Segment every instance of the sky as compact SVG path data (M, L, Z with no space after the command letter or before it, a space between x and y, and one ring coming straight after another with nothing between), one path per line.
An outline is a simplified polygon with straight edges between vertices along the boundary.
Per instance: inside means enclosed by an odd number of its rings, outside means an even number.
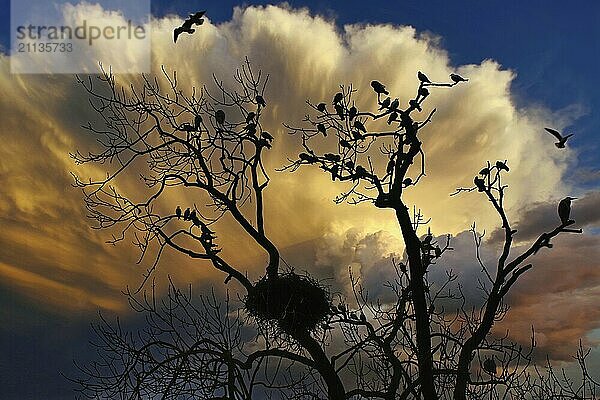
M519 247L554 224L556 201L569 194L580 197L572 212L586 234L556 239L553 252L542 252L535 260L538 266L511 295L512 312L498 329L510 328L514 339L527 344L531 322L537 327L540 349L559 363L573 355L579 337L594 348L600 338L600 235L600 158L599 75L600 5L589 1L556 2L466 1L440 1L300 2L264 7L267 3L153 1L152 63L176 70L183 85L210 81L212 72L222 74L225 81L246 56L271 75L265 121L276 138L267 165L277 169L298 152L298 143L286 134L280 123L300 121L306 112L304 99L327 100L340 84L352 82L360 89L358 102L370 101L369 80L378 78L401 97L415 88L417 69L440 81L456 71L470 78L469 84L449 91L437 91L430 101L438 110L425 141L429 167L427 179L407 196L430 216L435 235L453 234L455 250L445 262L461 272L466 285L477 274L469 228L474 221L486 232L490 250L498 243L497 222L487 203L474 195L448 197L456 187L468 185L485 160L508 159L511 167L508 210L519 231ZM97 321L98 310L132 319L120 291L139 282L145 265L135 265L139 253L130 245L107 246L108 232L91 230L80 193L72 187L71 172L87 177L104 173L104 169L75 166L68 153L94 145L80 127L95 117L73 75L10 75L10 55L0 55L0 130L3 140L0 152L0 311L0 388L3 399L72 399L69 383L58 373L73 373L72 359L88 361L90 324ZM330 279L344 290L349 265L373 288L390 276L390 258L403 252L395 220L372 208L333 205L332 200L340 190L316 171L308 170L290 174L273 172L267 195L267 229L289 263ZM176 254L167 254L161 263L160 275L171 274L179 284L193 282L200 292L214 285L221 288L223 277ZM225 254L258 278L263 256L226 220L218 232L227 242ZM181 15L206 8L208 21L199 33L172 45L171 29L181 23ZM544 125L575 133L566 151L557 151ZM8 48L9 7L6 2L0 12L0 46ZM119 183L133 195L139 194L139 182L134 174ZM165 205L194 200L185 193L174 193ZM600 355L596 349L592 365L600 366Z

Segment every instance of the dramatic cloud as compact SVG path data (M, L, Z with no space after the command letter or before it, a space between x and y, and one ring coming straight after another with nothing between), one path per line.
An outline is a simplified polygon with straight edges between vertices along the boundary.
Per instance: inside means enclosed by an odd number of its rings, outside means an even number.
M368 83L374 78L384 82L392 93L405 103L417 88L416 70L423 70L432 80L445 81L452 71L469 77L469 83L450 89L435 89L423 114L437 107L433 123L422 132L427 156L427 177L406 195L410 205L419 205L436 233L449 232L466 244L469 240L464 230L474 222L491 232L498 222L486 199L474 192L450 198L456 187L468 186L486 160L509 159L507 208L512 216L523 221L536 218L547 221L546 214L530 217L524 205L536 202L548 203L573 191L563 176L577 155L570 148L559 152L541 128L547 124L561 128L582 111L575 105L558 116L540 108L517 108L512 98L511 83L516 75L490 59L476 65L455 66L437 37L416 32L414 28L385 25L351 25L340 28L333 22L305 11L269 6L236 9L231 21L216 26L208 20L193 36L183 35L175 47L171 30L183 21L177 16L152 21L153 71L159 76L161 64L169 71L177 70L181 88L211 84L213 72L230 85L234 71L246 57L270 76L263 124L276 137L267 161L270 168L280 167L299 153L298 139L287 135L282 122L299 123L307 112L305 99L330 101L340 84L354 84L358 105L373 107L375 99ZM71 170L82 177L103 175L110 166L76 167L67 154L78 148L85 152L92 148L95 140L79 128L94 118L84 92L72 76L22 76L9 74L10 56L0 56L0 111L4 144L0 148L0 225L0 278L20 293L49 307L92 310L97 307L121 310L119 292L126 285L138 285L143 267L134 268L138 253L127 239L114 248L104 244L109 233L89 230L80 193L71 187ZM266 195L267 233L280 248L312 250L314 255L295 256L302 266L346 283L348 267L354 268L368 286L384 280L390 270L391 257L403 253L394 214L365 204L360 206L334 205L331 200L343 189L315 168L291 173L274 173ZM224 255L254 278L263 273L262 253L227 219L217 229ZM159 270L171 273L180 281L224 279L205 265L168 253ZM531 296L515 296L517 317L543 301L556 300L533 290ZM158 206L167 209L197 201L191 193L174 192ZM119 188L132 197L141 196L140 182L136 173L119 180ZM581 247L579 257L585 271L598 258L594 247ZM466 274L479 268L456 254L449 264ZM565 302L552 327L571 314ZM582 336L596 325L581 323L576 333ZM139 76L118 76L120 83L139 82ZM572 291L590 280L573 279ZM551 334L546 334L549 343L558 343ZM590 219L593 213L594 199L590 198ZM108 49L98 48L98 59ZM543 261L553 266L554 258Z

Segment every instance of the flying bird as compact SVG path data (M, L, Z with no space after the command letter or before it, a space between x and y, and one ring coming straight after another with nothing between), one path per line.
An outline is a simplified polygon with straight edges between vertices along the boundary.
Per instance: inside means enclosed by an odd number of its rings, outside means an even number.
M178 38L181 33L193 34L196 30L191 27L194 25L201 25L204 23L204 19L202 17L205 13L205 11L201 11L194 14L190 14L188 18L184 21L182 25L174 29L174 43L176 43Z
M453 73L451 74L450 75L450 79L456 84L458 84L460 82L465 82L469 80L457 74Z
M372 82L371 80L371 85L374 90L378 95L383 94L388 95L389 93L383 84L375 80L373 80Z
M547 132L551 134L559 141L555 143L555 146L560 149L565 147L565 145L566 141L574 134L563 135L565 136L562 135L557 131L553 129L549 128L544 128Z
M496 375L497 371L497 367L494 358L487 358L484 361L483 365L483 369L490 374L495 375Z
M225 113L224 111L219 109L219 110L216 111L215 116L216 121L219 125L223 125L225 122Z
M255 98L256 101L259 106L266 107L266 102L262 95L257 95Z
M182 215L182 211L180 207L181 206L177 206L176 211L177 218L180 219Z
M569 221L571 209L571 201L577 199L573 197L566 197L560 201L558 207L558 214L563 225L567 223Z
M431 82L427 76L423 73L420 71L418 71L418 75L417 75L419 80L423 83L431 83Z

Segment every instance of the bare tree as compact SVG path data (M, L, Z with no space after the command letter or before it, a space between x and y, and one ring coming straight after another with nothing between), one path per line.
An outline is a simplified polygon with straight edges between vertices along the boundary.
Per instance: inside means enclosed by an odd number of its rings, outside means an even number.
M457 193L476 190L488 198L498 215L505 233L504 246L494 269L481 262L483 299L480 308L467 303L453 271L447 271L445 282L430 283L429 267L443 262L444 252L452 250L450 237L436 239L430 230L418 232L429 224L419 209L407 205L402 196L426 175L425 150L419 136L432 119L435 109L419 121L422 105L432 90L446 90L466 81L454 74L451 82L433 83L420 71L417 95L404 107L390 98L383 84L373 80L374 110L360 110L353 99L355 88L342 86L331 104L307 102L312 112L299 127L285 125L301 139L304 151L282 169L294 171L305 165L317 166L347 188L335 202L372 203L375 207L394 210L407 251L403 260L394 260L395 279L386 284L396 300L390 303L372 297L351 274L354 299L332 298L327 287L309 276L279 269L280 255L265 230L264 205L269 176L262 159L275 140L260 123L266 100L267 76L253 71L248 61L234 74L238 89L230 89L215 77L216 95L204 87L188 94L179 88L176 75L163 71L162 79L144 76L140 86L121 87L108 71L99 77L100 88L93 79L81 80L103 125L86 127L97 137L102 150L98 154L73 155L78 163L107 163L115 167L102 181L75 181L82 189L90 216L97 221L96 228L117 229L113 244L132 234L143 258L153 257L146 279L152 274L166 248L208 263L242 286L241 303L221 305L215 297L203 298L199 306L173 286L160 306L153 291L140 300L133 292L128 295L133 308L146 316L147 327L138 336L107 323L97 327L102 363L82 368L85 377L77 380L83 393L91 397L252 399L257 398L399 399L478 398L594 398L596 387L585 366L586 353L581 346L577 356L584 379L576 383L550 369L537 368L531 360L535 339L527 349L491 331L494 323L507 315L506 296L519 278L533 267L527 260L560 233L579 233L567 217L553 231L542 233L524 252L511 256L514 234L504 208L506 161L491 162L476 176L473 187L457 189ZM268 256L264 277L253 283L241 268L221 256L214 224L225 215L229 215ZM113 184L130 169L140 173L147 187L140 200L118 192ZM188 190L199 194L195 205L169 205L165 211L159 201L171 190ZM483 239L472 226L477 255Z

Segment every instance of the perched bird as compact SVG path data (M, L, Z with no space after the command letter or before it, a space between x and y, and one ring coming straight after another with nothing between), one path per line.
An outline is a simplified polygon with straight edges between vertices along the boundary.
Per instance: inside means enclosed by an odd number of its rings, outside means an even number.
M341 104L337 103L336 103L334 107L336 110L337 115L338 115L341 120L344 120L344 108Z
M364 138L364 137L360 132L356 131L352 131L352 135L355 140L363 140Z
M350 160L345 163L346 168L350 169L348 170L353 170L354 168L354 162Z
M469 80L467 79L466 79L459 75L454 73L451 73L450 75L450 79L456 84L460 82L465 82Z
M409 177L407 178L406 178L402 181L402 185L403 183L404 187L406 187L412 184L413 182L411 178Z
M378 95L383 94L388 95L389 93L383 84L375 80L373 80L372 82L371 80L371 85L374 90Z
M323 155L326 160L333 162L338 162L342 159L341 158L339 155L330 153L326 153Z
M200 115L196 115L194 120L194 124L195 130L199 130L201 125L203 121L201 116Z
M350 311L349 316L351 319L356 319L354 320L358 319L358 318L355 312L351 312Z
M486 189L485 182L482 178L476 177L474 179L474 183L476 186L479 192L484 192Z
M496 161L495 165L498 170L504 170L508 172L509 171L509 167L506 164L506 163L500 161Z
M182 215L182 211L179 205L178 205L176 209L176 214L178 219L180 219Z
M547 132L551 134L559 141L555 143L555 146L560 149L565 147L565 145L566 141L574 134L570 134L563 136L557 131L553 129L549 128L544 128Z
M387 123L389 125L393 122L397 120L398 114L397 112L392 112L388 118Z
M197 217L196 210L192 210L190 213L189 218L189 220L194 221L198 218Z
M338 165L334 165L331 169L331 176L333 181L335 181L336 177L338 177L339 166Z
M353 146L347 141L343 139L339 141L339 143L341 147L350 148Z
M365 314L361 312L360 315L360 319L362 322L366 322L366 318Z
M489 175L490 171L490 169L486 167L485 167L478 173L481 175L485 176Z
M342 303L340 303L338 307L341 312L345 314L347 311L347 310L344 304Z
M336 104L340 102L343 98L343 94L341 92L337 92L339 93L336 93L333 99L332 104Z
M573 197L566 197L560 201L558 207L558 214L563 225L567 223L569 221L571 209L571 201L577 199Z
M272 141L274 138L270 133L266 131L262 131L261 136L263 138L269 141Z
M355 167L357 168L356 169L354 179L362 178L366 177L368 173L366 169L363 167L359 165Z
M399 106L399 99L397 98L391 103L389 108L393 110L397 110L397 109Z
M395 166L395 161L392 159L390 159L387 165L386 170L387 174L389 174L393 173Z
M409 105L415 109L417 109L420 113L422 110L422 109L419 103L413 99L412 98L409 102Z
M194 25L201 25L204 23L204 19L202 17L205 13L205 11L201 11L194 14L190 14L188 18L184 21L182 25L174 29L174 43L176 43L178 38L181 33L193 34L196 30L191 27Z
M491 358L486 358L484 361L483 365L483 369L490 374L495 375L496 375L497 371L497 368L496 363L493 357Z
M256 102L259 106L266 107L266 103L264 98L260 95L257 95L255 98Z
M324 103L319 103L317 106L317 110L321 112L325 112L326 110L326 104Z
M318 124L317 125L317 130L322 134L326 137L327 136L326 129L324 125L325 124L320 123Z
M331 325L325 323L321 324L321 326L322 329L327 331L328 330L332 330L334 329Z
M190 216L191 211L190 208L187 208L184 213L183 219L186 220L188 220Z
M180 125L178 129L181 131L190 132L192 132L196 130L191 124L187 123L184 123Z
M430 93L428 89L424 87L422 87L419 91L419 95L423 97L427 97Z
M246 122L247 124L254 120L255 116L256 118L256 113L251 111L251 113L250 111L246 117Z
M219 125L223 125L225 122L225 113L224 111L219 109L215 113L215 117L216 121Z
M391 103L391 99L392 98L388 97L387 98L383 100L379 109L380 110L384 109L389 107Z
M349 120L353 120L356 116L358 113L358 111L356 107L354 106L352 106L349 110L348 114Z
M367 131L364 125L361 121L357 120L354 123L354 127L359 130L363 132L364 133L368 132Z
M246 129L250 135L255 135L256 133L256 124L254 123L250 123L246 126L245 130Z
M431 83L431 82L427 76L423 73L420 71L418 71L418 75L417 75L419 80L423 83Z
M313 162L314 164L317 160L317 157L314 156L306 153L300 153L299 155L299 159L303 161L305 161L312 164Z

